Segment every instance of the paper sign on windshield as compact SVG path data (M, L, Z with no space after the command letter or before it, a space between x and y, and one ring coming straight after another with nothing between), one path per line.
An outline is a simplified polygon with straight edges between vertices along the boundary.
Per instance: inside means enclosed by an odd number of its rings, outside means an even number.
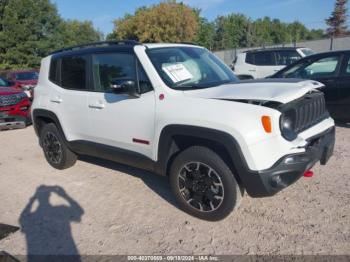
M169 76L174 83L176 83L188 80L193 78L193 76L187 69L183 64L179 63L180 64L172 64L174 65L165 66L162 68L165 73Z

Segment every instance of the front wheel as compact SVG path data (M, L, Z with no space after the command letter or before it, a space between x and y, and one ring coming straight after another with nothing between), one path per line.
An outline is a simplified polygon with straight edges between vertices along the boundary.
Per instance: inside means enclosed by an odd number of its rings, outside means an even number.
M170 185L172 190L181 209L190 214L204 220L215 221L221 220L228 216L240 201L242 194L239 186L231 170L221 157L211 150L207 148L198 146L194 146L187 149L178 155L171 166L170 175Z

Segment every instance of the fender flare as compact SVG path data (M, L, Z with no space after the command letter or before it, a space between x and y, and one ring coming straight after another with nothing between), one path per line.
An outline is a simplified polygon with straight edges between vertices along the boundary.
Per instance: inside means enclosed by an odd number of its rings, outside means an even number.
M155 168L156 173L165 174L167 170L167 166L171 156L178 150L174 144L174 136L184 136L198 138L207 140L215 142L219 144L225 148L228 153L231 160L234 166L234 170L242 181L244 181L246 176L250 171L240 146L235 138L231 135L225 132L218 130L209 128L187 125L169 125L164 127L160 134L157 154L158 158Z

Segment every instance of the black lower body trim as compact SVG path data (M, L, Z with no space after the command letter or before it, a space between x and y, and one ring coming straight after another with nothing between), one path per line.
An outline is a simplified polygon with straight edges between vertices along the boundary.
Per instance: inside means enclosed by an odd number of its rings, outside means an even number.
M87 141L73 141L68 143L69 148L74 152L80 155L86 155L109 160L112 161L138 168L153 172L155 167L155 161L141 154L133 152L128 150L117 148L110 146L96 143Z

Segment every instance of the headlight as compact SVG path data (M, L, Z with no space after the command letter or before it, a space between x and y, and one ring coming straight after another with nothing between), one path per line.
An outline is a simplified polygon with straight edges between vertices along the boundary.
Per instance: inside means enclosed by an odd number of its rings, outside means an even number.
M295 131L295 124L296 114L294 110L290 110L283 113L280 120L280 127L282 136L289 141L296 139L297 135L297 134Z

